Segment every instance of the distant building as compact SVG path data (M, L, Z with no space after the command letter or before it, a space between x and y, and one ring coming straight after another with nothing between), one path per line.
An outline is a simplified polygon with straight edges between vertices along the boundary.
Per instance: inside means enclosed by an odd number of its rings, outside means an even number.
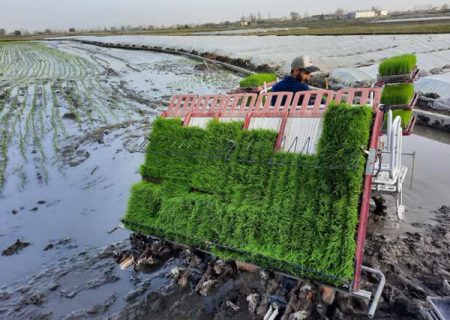
M363 18L372 18L377 16L377 13L374 11L354 11L349 13L349 17L352 18L356 19Z
M240 25L243 26L248 26L249 24L249 22L247 21L240 21Z
M360 18L372 18L376 17L387 16L388 15L388 11L384 10L379 10L375 11L373 10L370 10L366 11L355 11L351 12L348 14L349 18L359 19Z

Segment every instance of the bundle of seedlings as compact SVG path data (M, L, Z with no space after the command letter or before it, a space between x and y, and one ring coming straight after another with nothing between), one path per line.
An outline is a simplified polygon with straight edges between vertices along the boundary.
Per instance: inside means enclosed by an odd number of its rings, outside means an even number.
M277 78L276 74L272 73L259 73L257 74L253 74L248 76L240 81L240 87L243 88L255 88L260 87L264 85L264 83L268 84L277 80Z
M179 119L157 119L154 124L145 162L141 169L144 180L133 186L124 223L130 229L147 233L209 250L221 258L239 260L270 268L280 269L299 277L307 277L338 285L349 283L353 277L353 259L355 251L355 234L365 161L363 149L367 146L372 122L372 109L364 107L353 107L341 104L330 106L325 115L322 134L316 155L303 155L274 151L277 132L265 130L243 130L241 122L222 123L215 121L210 122L206 129L191 127L182 127Z
M405 106L405 107L409 106L411 102L414 97L415 92L414 91L414 84L405 83L404 84L386 85L383 90L380 102L385 105L390 106Z
M379 69L379 75L383 77L399 75L404 75L409 74L413 71L416 66L417 62L417 57L413 54L406 54L404 55L396 56L385 60L380 64Z
M414 92L414 85L406 83L404 84L386 85L383 89L381 99L381 103L389 107L393 108L393 120L398 116L402 117L401 118L401 125L403 129L407 129L412 120L414 116L411 106L415 93ZM387 119L387 114L384 118ZM399 107L402 109L397 109Z

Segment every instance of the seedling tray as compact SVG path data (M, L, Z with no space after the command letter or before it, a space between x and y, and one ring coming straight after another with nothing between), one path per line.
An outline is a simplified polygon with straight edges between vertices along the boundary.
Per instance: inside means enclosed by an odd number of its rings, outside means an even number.
M407 128L403 130L403 136L408 136L412 134L417 120L417 117L415 116L413 116Z
M419 72L419 70L416 65L409 74L398 75L384 76L378 76L378 84L385 84L404 83L409 83L413 82L417 79Z
M410 110L414 109L415 106L417 102L418 98L418 94L416 93L415 93L412 98L409 104L405 105L390 105L389 108L393 110L400 109L406 110Z

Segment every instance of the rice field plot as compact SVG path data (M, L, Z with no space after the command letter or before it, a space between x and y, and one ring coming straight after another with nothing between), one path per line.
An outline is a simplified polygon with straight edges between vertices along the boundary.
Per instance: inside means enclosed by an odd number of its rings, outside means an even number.
M63 165L61 158L61 151L67 137L89 132L97 128L129 120L140 115L135 109L138 104L103 82L104 67L77 55L68 53L40 42L24 42L4 43L0 42L0 194L8 180L12 180L22 190L29 182L38 183L47 183L53 168L60 170Z

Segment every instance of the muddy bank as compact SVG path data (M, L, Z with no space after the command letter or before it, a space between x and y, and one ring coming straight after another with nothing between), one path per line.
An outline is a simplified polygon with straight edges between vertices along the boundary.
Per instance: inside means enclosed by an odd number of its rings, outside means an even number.
M108 43L85 40L70 40L86 44L109 48L125 49L130 50L137 50L148 51L180 55L199 60L209 62L213 64L218 64L227 69L244 74L249 74L253 72L275 72L278 68L270 66L266 64L260 65L256 65L249 59L234 58L209 52L199 52L195 50L191 50L167 48L153 46L128 44Z
M300 280L295 280L273 272L262 270L246 264L222 261L202 252L137 234L131 234L130 238L99 249L86 249L46 266L38 273L11 284L0 288L0 317L11 319L112 319L262 319L271 307L278 312L278 319L367 319L367 301ZM406 233L400 237L391 238L376 232L369 233L364 264L384 271L387 281L375 319L422 319L421 312L426 296L446 294L442 281L450 276L450 207L442 206L436 213L436 224L425 226L423 232ZM382 223L384 216L374 215L372 223ZM365 286L372 284L374 279L365 278ZM120 267L130 266L122 271Z
M128 304L119 317L138 319L144 319L144 315L149 315L154 319L261 319L274 301L280 306L280 319L365 319L368 305L367 301L337 292L334 296L326 294L325 288L302 281L297 281L273 273L260 270L252 270L247 267L214 259L210 256L188 250L174 249L173 245L161 243L154 239L133 235L131 239L131 250L116 256L116 262L125 261L132 256L137 270L142 270L144 265L156 266L165 258L158 255L162 247L167 260L180 259L180 265L172 270L168 276L173 279L173 285L164 293L151 292L144 294L140 303ZM366 246L365 265L382 270L386 276L387 281L376 316L377 319L422 319L421 311L426 304L425 300L428 295L446 295L444 280L450 278L450 207L443 206L436 211L436 225L427 225L422 232L408 232L401 236L392 238L377 232L369 233ZM374 214L372 223L380 223L384 218ZM365 278L365 286L370 285L373 279ZM194 304L196 308L188 308Z

